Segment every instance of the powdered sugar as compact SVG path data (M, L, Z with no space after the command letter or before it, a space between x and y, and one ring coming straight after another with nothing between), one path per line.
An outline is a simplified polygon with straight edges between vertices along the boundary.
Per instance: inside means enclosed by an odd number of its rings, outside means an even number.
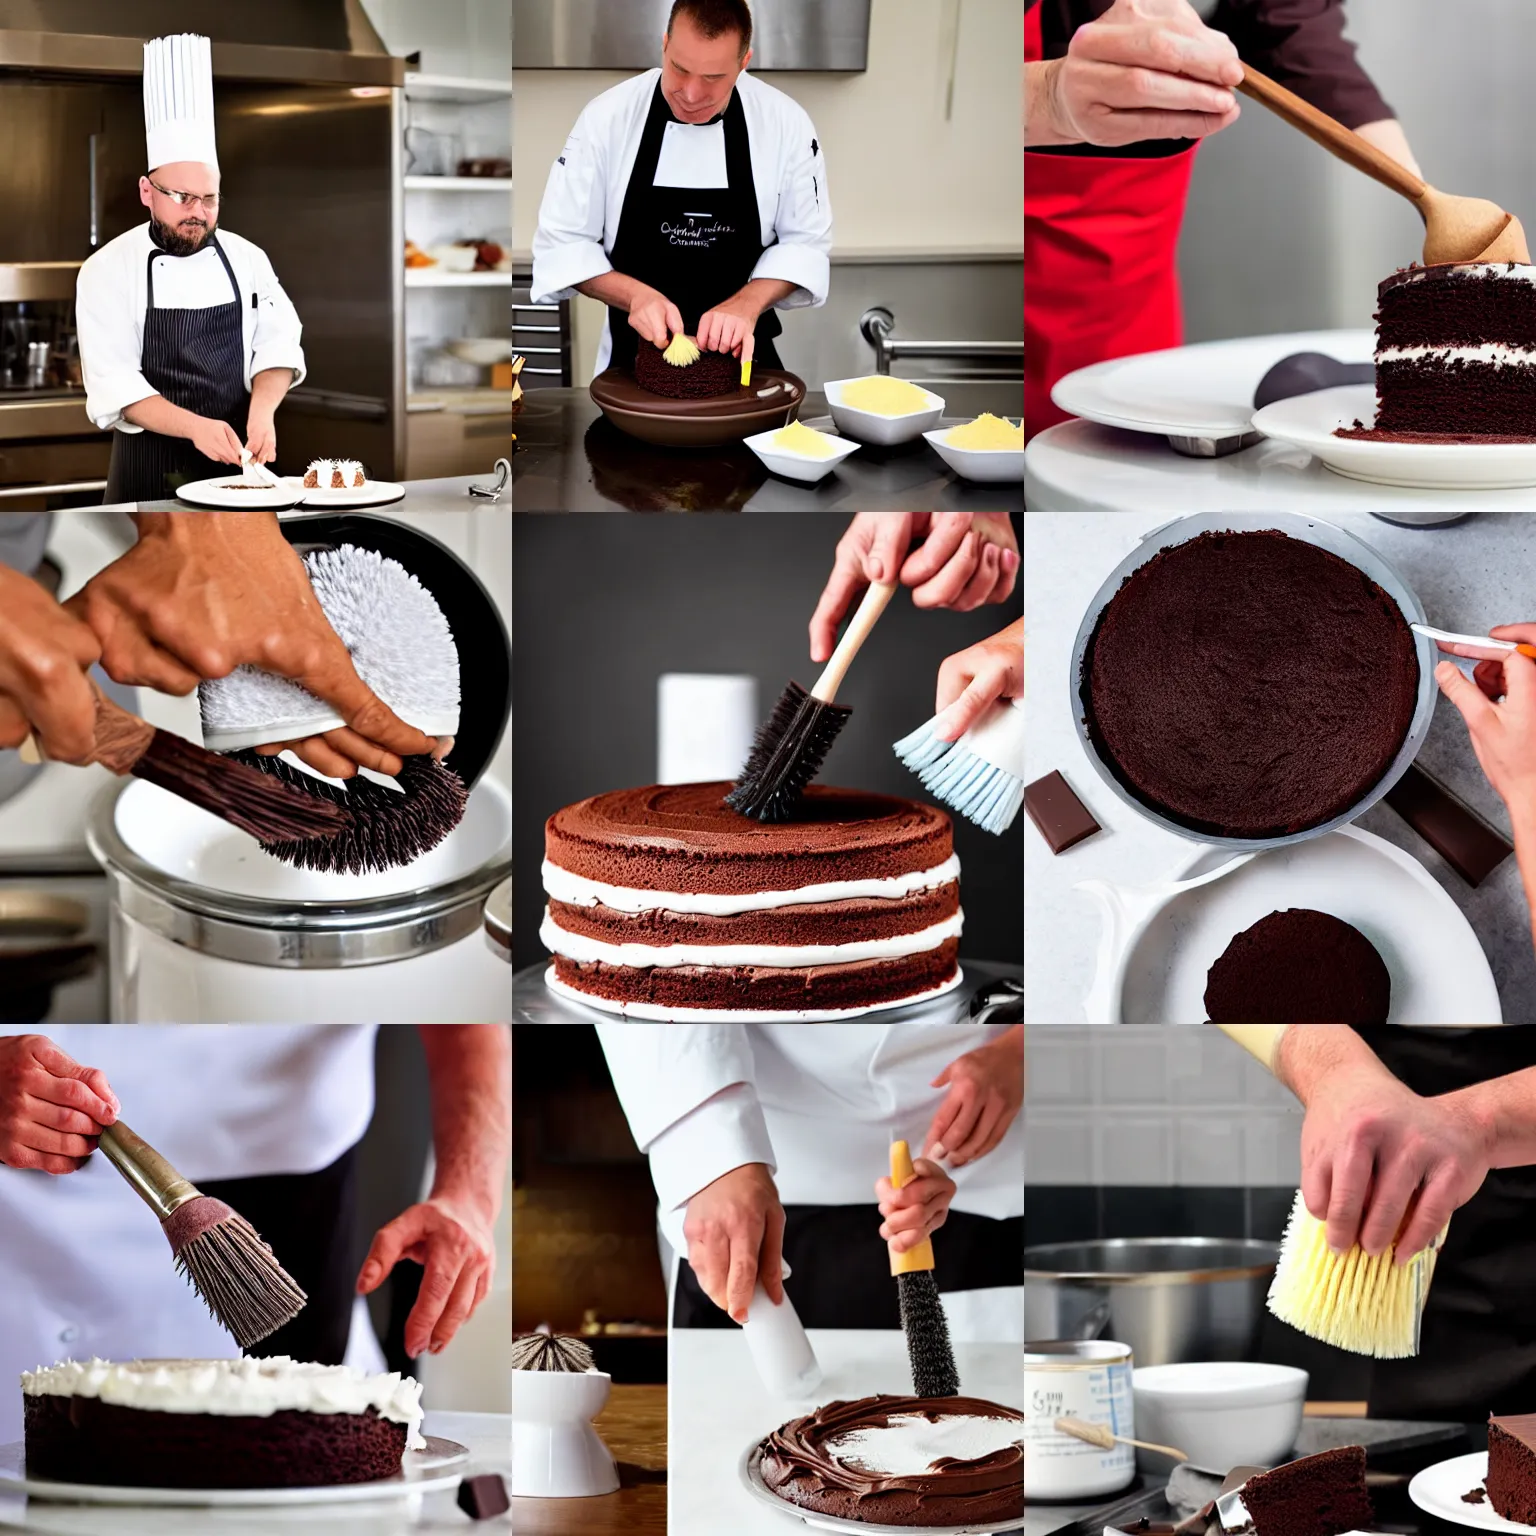
M861 1429L826 1442L826 1453L845 1463L856 1463L868 1470L900 1476L922 1474L939 1459L947 1457L965 1461L975 1460L1022 1441L1022 1420L953 1415L931 1421L920 1414L894 1415L886 1428Z

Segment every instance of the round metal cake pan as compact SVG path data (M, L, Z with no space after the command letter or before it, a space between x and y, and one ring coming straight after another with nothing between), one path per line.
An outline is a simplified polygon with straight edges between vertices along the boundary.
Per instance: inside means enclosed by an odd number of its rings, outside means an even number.
M595 377L589 387L590 397L616 427L638 440L664 447L713 447L736 442L746 437L789 424L794 418L808 393L804 380L784 370L753 367L752 385L729 394L696 400L672 400L641 389L630 372L612 367Z
M1206 533L1276 530L1324 549L1355 566L1390 595L1409 624L1428 622L1423 606L1402 572L1379 552L1354 535L1330 523L1297 513L1270 513L1243 522L1228 514L1194 514L1163 524L1144 535L1139 546L1122 560L1101 584L1087 608L1074 642L1068 685L1077 734L1091 766L1112 793L1141 816L1185 840L1238 850L1265 850L1321 836L1353 822L1391 789L1415 758L1430 728L1437 689L1433 678L1436 648L1432 639L1414 635L1419 672L1417 699L1409 730L1386 773L1344 812L1312 828L1266 839L1225 837L1190 828L1142 801L1121 783L1099 752L1088 731L1082 676L1083 659L1100 615L1131 573L1163 551Z

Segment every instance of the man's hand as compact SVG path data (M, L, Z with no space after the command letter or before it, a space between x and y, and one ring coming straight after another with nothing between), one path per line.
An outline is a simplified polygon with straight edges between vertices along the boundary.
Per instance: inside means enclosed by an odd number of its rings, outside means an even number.
M906 1252L945 1223L957 1185L938 1164L920 1157L912 1163L916 1177L897 1191L885 1175L875 1182L878 1207L885 1219L878 1232L894 1253Z
M747 340L753 336L763 308L744 289L703 314L700 320L696 339L701 350L731 353L739 357Z
M1023 695L1023 621L1022 617L1003 630L947 658L940 666L936 692L936 734L940 740L955 741L968 730L990 704L1001 698L1010 699Z
M0 1165L61 1175L80 1169L96 1146L101 1132L117 1120L120 1106L102 1071L81 1066L43 1035L0 1036Z
M1003 1139L1023 1103L1023 1026L1019 1024L997 1039L956 1058L929 1085L950 1088L933 1119L925 1140L923 1157L946 1160L957 1167L987 1154Z
M913 604L920 608L946 607L960 612L1004 600L1012 593L1020 558L1010 519L1006 513L862 513L855 515L838 544L833 569L810 622L811 660L824 663L835 647L837 625L870 582L897 581L911 588Z
M34 729L48 757L63 762L89 762L93 757L95 734L95 695L85 673L100 657L100 645L90 628L65 610L36 581L0 565L0 749L18 747Z
M1117 0L1103 16L1076 29L1064 57L1033 67L1038 102L1030 111L1030 143L1042 145L1084 142L1102 146L1117 146L1150 139L1200 139L1231 125L1240 113L1233 89L1244 75L1235 46L1227 36L1205 26L1187 0Z
M439 1196L408 1208L376 1233L355 1285L358 1294L368 1294L378 1287L401 1259L413 1260L426 1268L416 1301L405 1323L405 1348L411 1357L440 1352L486 1296L494 1273L495 1257L490 1222L468 1206Z
M250 452L253 461L264 464L274 462L276 455L276 434L273 414L253 407L247 417L247 441L245 446Z
M676 305L663 294L647 285L638 285L638 292L629 309L629 325L641 336L663 351L684 328L683 319Z
M194 446L203 456L216 462L240 464L242 444L236 432L226 422L198 416L192 424L190 438Z
M730 1171L700 1190L688 1202L683 1231L688 1243L688 1260L704 1293L739 1324L746 1320L755 1284L759 1280L775 1305L782 1303L782 1244L785 1215L767 1165L750 1162Z
M434 740L399 719L361 680L342 641L327 621L299 557L284 540L274 515L262 512L231 514L195 513L138 513L139 542L65 603L69 612L87 623L100 641L103 665L116 680L183 696L203 679L222 677L246 662L294 680L337 710L347 725L295 745L293 750L317 771L339 778L351 777L359 764L393 776L401 770L401 756L430 753Z

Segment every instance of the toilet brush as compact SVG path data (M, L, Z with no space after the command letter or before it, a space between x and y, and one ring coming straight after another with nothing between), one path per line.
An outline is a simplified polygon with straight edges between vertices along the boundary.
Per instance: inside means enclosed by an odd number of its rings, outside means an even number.
M99 1148L158 1217L180 1269L218 1321L228 1328L244 1351L292 1320L307 1303L307 1294L282 1268L268 1246L245 1219L221 1201L201 1193L161 1155L120 1120L100 1133Z
M927 1237L902 1252L890 1250L890 1271L897 1281L902 1329L906 1339L915 1395L922 1398L957 1396L960 1385L945 1316L933 1273L935 1262L931 1239ZM894 1140L890 1148L890 1183L897 1190L917 1177L906 1140Z

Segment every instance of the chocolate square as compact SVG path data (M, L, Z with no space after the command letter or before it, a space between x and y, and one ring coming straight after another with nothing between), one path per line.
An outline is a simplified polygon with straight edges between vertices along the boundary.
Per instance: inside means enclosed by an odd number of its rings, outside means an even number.
M1059 854L1100 830L1100 825L1075 793L1059 771L1054 771L1026 786L1024 800L1026 812L1044 837L1054 854Z

